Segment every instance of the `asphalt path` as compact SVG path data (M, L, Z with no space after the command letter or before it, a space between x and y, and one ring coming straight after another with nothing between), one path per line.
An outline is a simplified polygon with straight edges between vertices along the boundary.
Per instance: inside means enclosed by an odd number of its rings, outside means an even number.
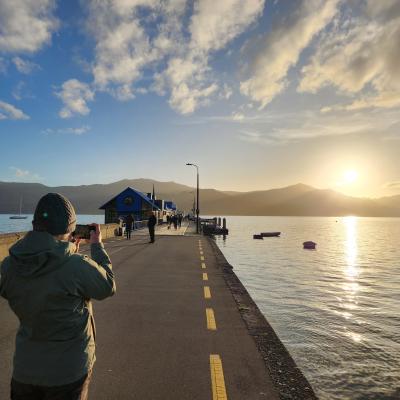
M117 282L117 292L115 296L100 302L94 301L94 311L97 331L96 342L96 362L89 397L96 400L122 399L153 400L215 400L234 399L241 400L264 399L274 400L279 398L253 340L249 335L232 296L226 285L207 238L196 236L158 236L154 244L149 244L147 235L135 234L130 241L116 238L106 242L106 248L112 260ZM4 301L0 301L0 399L8 399L13 347L17 322Z

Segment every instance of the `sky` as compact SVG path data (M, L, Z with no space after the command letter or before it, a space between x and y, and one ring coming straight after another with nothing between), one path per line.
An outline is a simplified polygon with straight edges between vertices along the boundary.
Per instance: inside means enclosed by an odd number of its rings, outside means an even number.
M239 191L264 190L302 182L320 188L330 188L352 196L380 197L400 194L400 0L99 0L0 0L0 181L38 182L51 186L108 183L127 178L150 178L195 186L195 168L184 165L188 162L199 165L201 187Z

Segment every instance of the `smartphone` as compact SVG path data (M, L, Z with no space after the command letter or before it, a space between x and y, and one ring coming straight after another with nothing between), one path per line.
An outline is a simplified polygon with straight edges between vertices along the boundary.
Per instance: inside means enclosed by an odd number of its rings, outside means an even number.
M73 236L76 238L86 239L90 239L90 232L96 230L96 227L91 225L83 225L77 224L76 227L75 231L73 232Z

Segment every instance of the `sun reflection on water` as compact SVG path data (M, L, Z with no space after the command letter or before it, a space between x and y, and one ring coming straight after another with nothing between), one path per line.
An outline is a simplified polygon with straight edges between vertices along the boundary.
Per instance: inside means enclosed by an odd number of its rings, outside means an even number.
M353 281L358 277L359 273L359 269L357 263L358 252L357 237L357 217L345 217L344 222L346 229L346 258L347 266L345 272L347 279ZM355 285L351 288L353 292L355 289Z
M345 294L346 301L343 302L343 306L347 311L343 312L343 317L347 320L354 320L353 314L350 313L349 310L356 311L358 308L358 299L357 294L360 289L358 279L360 272L358 262L358 256L357 227L358 221L357 217L346 217L344 220L346 230L345 257L346 265L345 263L344 276L345 282L343 283L343 287ZM348 330L345 326L345 335L354 341L352 342L359 343L363 338L361 334Z

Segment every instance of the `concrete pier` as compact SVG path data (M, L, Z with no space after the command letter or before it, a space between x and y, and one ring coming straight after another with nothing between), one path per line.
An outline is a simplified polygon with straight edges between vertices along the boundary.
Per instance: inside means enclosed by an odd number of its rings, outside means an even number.
M231 399L244 400L261 399L276 400L280 398L297 399L315 399L312 390L291 359L287 365L283 355L283 368L294 369L280 383L274 373L274 367L269 364L263 346L249 329L249 323L243 313L248 315L252 305L243 306L239 304L246 296L236 285L228 264L211 239L196 235L185 225L178 231L159 228L155 244L149 244L146 230L135 231L131 241L121 238L108 239L104 244L112 260L117 282L117 295L102 302L93 302L97 331L97 357L89 397L96 400L125 400L129 399L148 400L218 400ZM8 399L12 364L12 358L17 321L4 300L0 298L0 399ZM281 356L275 352L286 352L277 346L271 348L276 358ZM271 332L261 332L256 330L256 334L271 337ZM285 387L285 379L289 382L292 387ZM292 395L283 397L284 393Z

